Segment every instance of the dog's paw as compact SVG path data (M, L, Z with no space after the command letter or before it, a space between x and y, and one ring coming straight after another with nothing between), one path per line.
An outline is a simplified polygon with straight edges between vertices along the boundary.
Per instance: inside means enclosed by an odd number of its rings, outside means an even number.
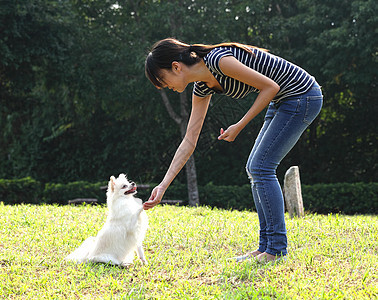
M119 266L123 268L127 268L133 265L133 263L127 262L122 262Z

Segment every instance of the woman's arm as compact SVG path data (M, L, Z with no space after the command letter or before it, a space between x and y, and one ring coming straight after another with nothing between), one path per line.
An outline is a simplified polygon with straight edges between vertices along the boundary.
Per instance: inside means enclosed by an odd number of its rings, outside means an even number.
M203 98L193 95L192 102L192 109L187 128L185 136L177 150L167 171L161 183L154 188L148 201L144 202L144 209L149 209L160 203L165 191L183 167L194 151L200 134L210 101L211 95Z
M224 131L221 128L221 133L218 139L221 140L225 140L230 142L234 141L237 136L244 127L259 113L265 108L278 92L280 88L279 85L269 78L254 70L238 61L234 56L227 56L220 59L219 66L224 74L256 88L260 91L256 99L251 107L241 120L235 124L232 125Z

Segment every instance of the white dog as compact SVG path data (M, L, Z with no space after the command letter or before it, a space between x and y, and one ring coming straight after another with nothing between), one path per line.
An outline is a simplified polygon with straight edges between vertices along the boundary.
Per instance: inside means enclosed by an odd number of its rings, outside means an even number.
M142 245L148 226L148 219L147 215L143 209L142 200L134 197L137 188L134 182L130 182L124 174L120 174L118 178L111 176L108 184L107 195L108 216L106 222L103 227L98 233L96 237L90 237L85 240L79 248L78 248L65 259L79 263L90 262L109 263L114 265L129 266L132 262L136 251L143 264L147 264Z

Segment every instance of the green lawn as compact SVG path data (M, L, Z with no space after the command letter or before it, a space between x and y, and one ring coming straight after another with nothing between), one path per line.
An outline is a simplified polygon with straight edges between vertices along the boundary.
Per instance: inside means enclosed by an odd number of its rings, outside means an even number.
M135 264L127 269L100 264L77 265L63 261L64 257L90 235L95 235L102 226L106 216L106 208L101 206L74 207L70 206L6 206L0 204L0 299L7 299L298 299L378 299L377 275L378 255L378 216L309 215L301 219L287 219L287 225L290 251L287 262L263 265L253 262L237 264L226 259L256 248L258 235L257 213L198 208L160 206L148 211L150 226L145 242L145 250L149 265L143 267L136 258Z

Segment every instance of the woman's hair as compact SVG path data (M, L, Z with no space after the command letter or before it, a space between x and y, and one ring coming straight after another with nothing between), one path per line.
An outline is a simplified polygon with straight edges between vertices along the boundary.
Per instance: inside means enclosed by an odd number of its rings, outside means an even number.
M248 52L252 53L251 48L256 48L256 47L238 43L222 43L214 45L194 44L190 45L173 38L166 38L154 44L151 51L149 53L146 58L145 65L145 73L147 78L158 88L161 88L165 85L161 79L161 69L172 69L172 61L182 62L186 65L190 66L197 63L213 49L219 47L224 47L228 46L240 48Z

